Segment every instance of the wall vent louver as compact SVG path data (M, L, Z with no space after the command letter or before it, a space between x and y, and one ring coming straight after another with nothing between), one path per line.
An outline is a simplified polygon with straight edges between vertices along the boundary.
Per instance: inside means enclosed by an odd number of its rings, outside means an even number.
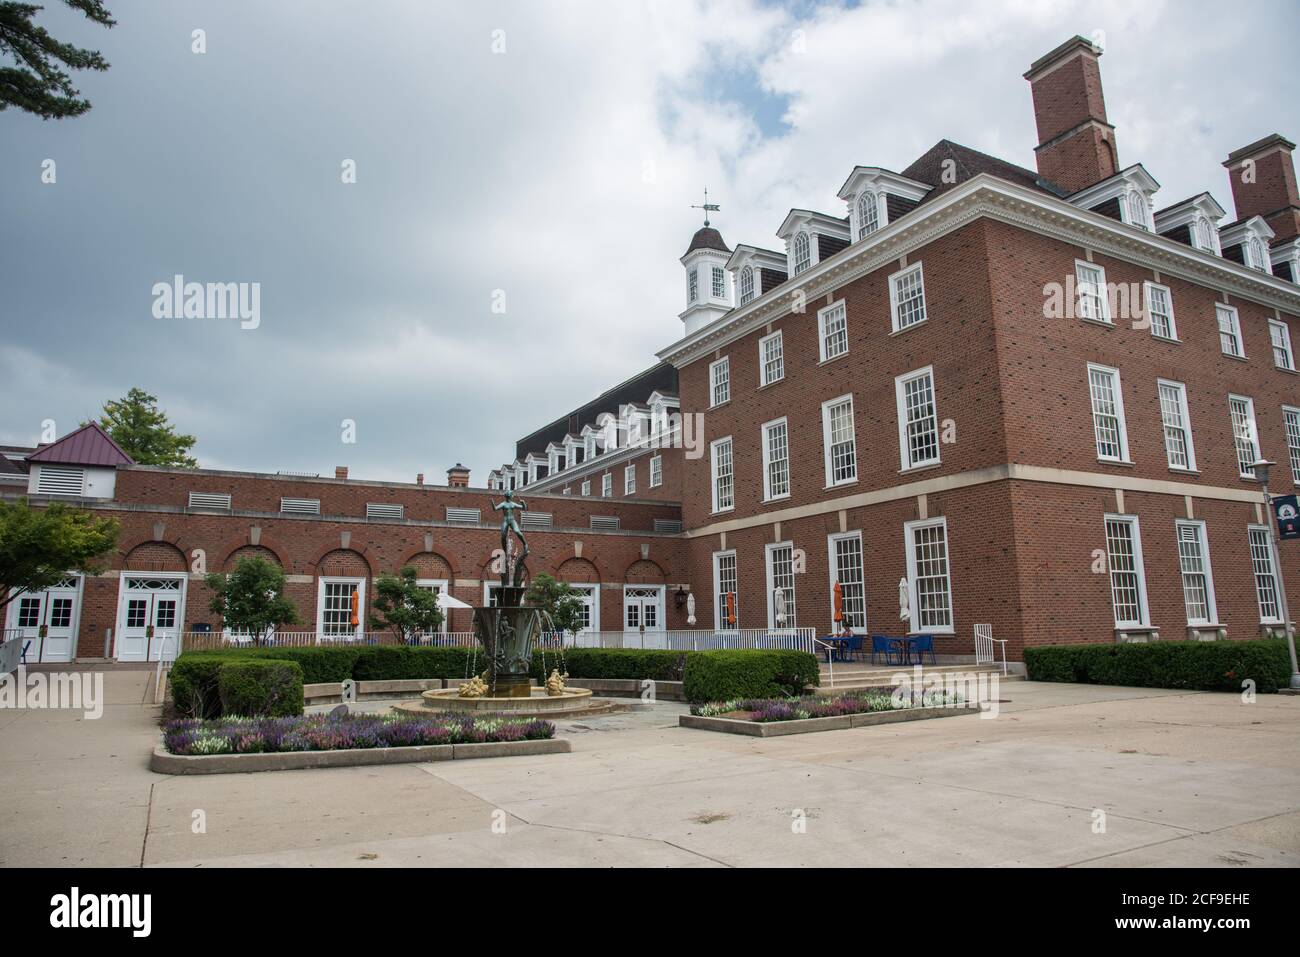
M280 512L290 514L320 514L320 499L292 498L282 497Z
M188 497L188 507L194 509L231 510L232 506L232 495L229 493L191 492Z
M604 516L596 516L592 515L590 519L590 528L594 530L620 530L620 520L618 517Z
M366 503L366 517L373 519L404 519L404 505L395 503Z
M480 509L474 508L452 507L448 506L446 509L446 521L450 523L463 524L479 524L481 521L481 513Z

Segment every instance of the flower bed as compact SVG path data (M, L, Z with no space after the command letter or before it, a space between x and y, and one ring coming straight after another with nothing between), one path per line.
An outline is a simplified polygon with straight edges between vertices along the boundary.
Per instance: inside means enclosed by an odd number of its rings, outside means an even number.
M760 722L800 720L899 710L921 707L959 707L964 705L963 697L941 690L931 691L916 695L891 689L851 692L835 697L808 696L786 699L751 699L712 703L692 706L690 714L702 717L723 717Z
M313 715L275 718L182 719L165 724L162 732L166 752L185 756L325 751L525 741L554 738L555 726L549 721L487 717L459 716L417 717L394 715Z
M872 689L849 692L833 697L817 697L742 699L691 706L691 714L679 716L679 725L687 728L763 737L847 729L916 720L978 713L980 709L953 692L937 689L923 693L900 689Z

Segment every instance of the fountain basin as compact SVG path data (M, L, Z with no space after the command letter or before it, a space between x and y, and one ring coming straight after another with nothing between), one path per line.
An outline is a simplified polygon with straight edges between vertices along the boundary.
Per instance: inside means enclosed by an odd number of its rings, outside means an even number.
M474 698L460 697L458 688L436 689L422 692L420 701L396 703L393 709L408 713L427 713L431 710L442 712L469 714L498 713L513 716L546 717L560 717L597 714L614 710L619 706L613 701L592 698L592 690L583 688L566 688L561 695L549 695L544 687L530 688L530 694L499 697L486 696Z

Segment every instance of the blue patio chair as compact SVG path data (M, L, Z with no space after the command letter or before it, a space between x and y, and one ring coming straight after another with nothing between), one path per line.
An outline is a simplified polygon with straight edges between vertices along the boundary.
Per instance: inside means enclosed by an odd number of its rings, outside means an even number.
M848 642L846 650L847 657L851 660L860 658L864 651L864 643L862 635L853 635Z
M911 636L909 643L909 651L915 656L914 660L918 663L924 663L924 656L928 654L930 664L937 664L934 648L934 636L930 634Z
M901 664L901 661L894 661L896 654L892 640L889 636L881 635L871 635L871 663L876 663L877 655L884 655L886 664Z

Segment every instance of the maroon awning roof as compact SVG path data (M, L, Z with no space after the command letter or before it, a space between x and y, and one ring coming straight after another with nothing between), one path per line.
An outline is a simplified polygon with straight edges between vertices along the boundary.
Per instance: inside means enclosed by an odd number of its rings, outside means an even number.
M27 462L112 467L135 464L132 460L97 423L92 422L46 446L41 448L27 457Z

